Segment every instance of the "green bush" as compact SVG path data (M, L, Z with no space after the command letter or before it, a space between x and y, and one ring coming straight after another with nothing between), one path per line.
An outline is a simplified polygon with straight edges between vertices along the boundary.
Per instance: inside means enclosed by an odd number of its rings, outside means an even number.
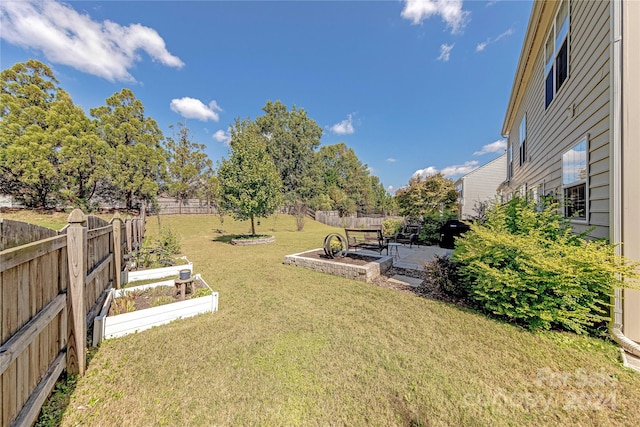
M402 230L402 221L397 219L388 219L382 222L382 231L383 235L388 236L392 236L398 233Z
M469 292L468 284L460 277L459 270L459 265L447 256L436 255L433 259L425 263L425 273L428 279L446 294L458 297L464 297L468 296Z
M585 235L573 234L569 221L559 215L558 204L549 204L536 212L534 203L520 198L515 198L506 204L493 206L488 209L485 224L471 224L471 230L458 240L453 256L453 260L460 263L460 274L470 287L470 297L489 313L523 325L533 330L540 329L560 328L580 333L596 334L609 318L610 296L614 288L624 286L621 277L638 278L638 264L614 255L614 246L603 241L584 239Z
M441 228L448 220L457 218L457 214L450 211L444 211L442 214L438 213L433 213L425 215L422 224L418 240L430 244L435 244L439 241L440 231Z

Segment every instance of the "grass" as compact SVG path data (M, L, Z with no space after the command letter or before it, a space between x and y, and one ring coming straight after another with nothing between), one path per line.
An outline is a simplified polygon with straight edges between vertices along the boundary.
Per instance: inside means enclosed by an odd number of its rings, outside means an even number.
M285 425L415 426L452 425L478 426L637 425L640 420L640 376L620 365L618 347L602 340L560 332L533 333L454 306L381 287L282 264L284 255L319 248L328 232L341 231L309 220L303 232L297 232L294 217L280 216L262 220L257 232L276 236L275 244L238 247L225 242L214 229L223 228L230 234L248 234L249 224L226 219L223 227L216 216L183 216L160 217L161 226L168 226L180 236L183 253L220 296L219 312L187 319L132 335L104 342L92 358L85 376L78 379L60 425L131 426L164 425ZM146 226L150 236L158 234L158 218L150 217Z

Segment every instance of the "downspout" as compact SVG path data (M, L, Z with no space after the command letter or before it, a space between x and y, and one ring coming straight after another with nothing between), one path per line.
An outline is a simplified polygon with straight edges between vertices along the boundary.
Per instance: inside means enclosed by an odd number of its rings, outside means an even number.
M611 20L612 24L611 35L613 40L612 49L611 73L612 78L611 113L611 174L612 199L611 210L612 237L613 243L622 242L622 211L623 207L622 196L622 133L623 119L622 115L623 101L621 88L623 71L622 56L622 4L623 0L611 0ZM623 293L622 289L614 289L610 326L610 332L612 339L626 351L640 358L640 345L625 336L622 331L623 325L623 308L622 301ZM616 255L622 255L622 246L618 244L615 248Z

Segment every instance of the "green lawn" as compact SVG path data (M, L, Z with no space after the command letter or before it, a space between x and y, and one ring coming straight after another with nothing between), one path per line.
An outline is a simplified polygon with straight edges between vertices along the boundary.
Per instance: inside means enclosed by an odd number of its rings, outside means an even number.
M237 425L467 426L526 425L637 425L640 421L640 375L621 367L618 349L610 343L565 333L532 333L444 303L385 288L282 264L284 255L320 247L326 234L337 230L309 220L303 232L296 232L293 217L281 216L262 220L257 233L276 235L275 244L256 246L231 246L213 230L223 228L230 234L247 233L251 225L226 219L222 228L217 216L161 216L162 226L169 226L181 236L182 251L194 264L194 268L219 294L219 313L187 319L123 338L105 341L91 359L86 376L78 380L62 422L63 426ZM148 218L148 236L158 234L158 217Z

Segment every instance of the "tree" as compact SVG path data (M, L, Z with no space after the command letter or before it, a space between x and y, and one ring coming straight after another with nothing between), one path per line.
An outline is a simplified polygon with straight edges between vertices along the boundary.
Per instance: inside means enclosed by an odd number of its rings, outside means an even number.
M229 159L222 159L218 173L218 177L221 186L223 207L233 212L235 218L241 220L251 219L251 233L255 236L255 217L265 218L274 212L282 203L282 184L273 160L267 152L267 144L258 127L247 119L241 121L237 119L231 130L231 151Z
M325 190L334 202L334 207L344 214L348 214L356 212L368 212L371 208L373 200L372 188L367 165L361 163L353 149L347 147L345 143L340 143L321 147L317 154L323 172L323 179Z
M177 139L170 137L167 138L166 147L168 155L168 167L169 181L167 186L169 194L180 202L180 214L184 200L191 198L197 195L198 191L205 179L204 172L212 167L212 163L204 151L205 145L191 141L191 135L189 130L184 123L178 123L178 129L174 134Z
M103 183L108 174L106 160L109 156L109 146L96 135L94 123L85 114L80 107L73 105L70 98L61 95L60 99L66 101L56 103L52 108L52 115L65 121L52 134L52 140L60 142L61 148L58 153L60 186L60 194L70 205L86 210L90 210L94 208L92 201L99 185Z
M412 177L408 183L407 187L401 188L396 192L396 200L400 215L407 216L413 218L449 211L455 211L458 198L458 194L451 179L446 178L440 173L424 177L420 175Z
M274 102L268 101L263 108L265 115L257 118L255 122L259 133L267 140L267 151L273 160L281 180L286 203L293 205L297 201L301 201L306 204L320 192L319 179L319 170L314 164L314 151L320 144L322 129L316 122L308 117L304 109L299 109L294 105L289 112L286 106L279 101Z
M386 216L388 211L394 210L395 206L395 199L387 191L382 184L377 176L370 176L371 187L372 191L373 201L373 207L375 211L380 213Z
M9 69L3 70L1 74L0 107L0 191L10 194L23 201L29 207L47 207L52 201L52 196L59 188L56 152L60 144L48 137L51 130L51 107L62 91L57 85L58 82L50 69L39 61L30 60L25 63L18 63Z
M221 227L224 225L224 216L226 215L226 211L222 204L222 192L219 180L212 168L205 171L203 185L201 186L199 196L206 201L207 206L213 206L220 219Z
M159 189L159 184L164 177L166 169L165 151L161 145L163 138L162 133L154 120L144 115L144 107L130 89L123 89L105 100L107 105L91 109L90 113L96 120L96 127L99 137L108 144L111 149L110 156L111 172L108 185L102 191L104 197L114 201L123 201L128 209L133 209L135 204L142 202L148 203L156 199Z

